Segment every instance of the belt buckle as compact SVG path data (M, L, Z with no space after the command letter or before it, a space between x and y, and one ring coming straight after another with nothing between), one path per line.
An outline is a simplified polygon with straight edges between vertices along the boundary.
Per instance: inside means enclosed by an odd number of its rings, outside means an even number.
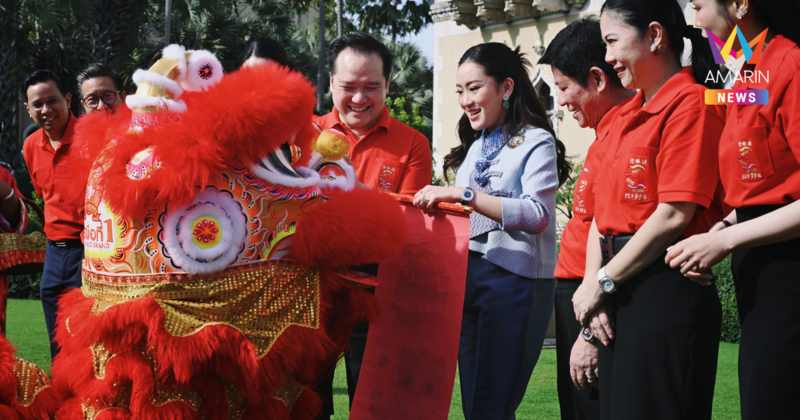
M66 241L54 241L55 246L59 248L66 248L67 246Z
M612 259L614 255L613 248L613 237L600 237L599 239L602 256L604 260L608 260Z

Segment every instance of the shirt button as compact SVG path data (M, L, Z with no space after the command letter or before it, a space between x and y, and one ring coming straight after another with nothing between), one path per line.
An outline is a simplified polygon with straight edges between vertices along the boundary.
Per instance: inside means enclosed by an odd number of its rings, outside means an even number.
M627 141L628 137L626 134L624 137L623 135L623 141Z
M738 120L739 124L741 124L745 121L744 120L743 118L739 118Z

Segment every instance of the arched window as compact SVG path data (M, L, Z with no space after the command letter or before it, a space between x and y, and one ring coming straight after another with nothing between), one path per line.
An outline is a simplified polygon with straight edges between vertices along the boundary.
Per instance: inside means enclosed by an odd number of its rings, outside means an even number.
M556 91L553 82L551 82L543 70L541 66L537 66L533 75L532 82L537 94L544 106L557 137L558 135L558 126L559 120L563 113L557 108L557 96L553 93Z
M538 96L544 105L549 115L554 111L554 103L553 98L551 94L550 88L547 83L544 83L541 79L539 84L536 88Z

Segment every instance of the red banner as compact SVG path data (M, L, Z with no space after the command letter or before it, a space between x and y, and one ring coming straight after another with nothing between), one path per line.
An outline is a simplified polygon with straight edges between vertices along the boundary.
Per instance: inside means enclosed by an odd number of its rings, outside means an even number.
M380 263L378 278L380 282L374 294L381 303L381 317L371 323L357 390L349 419L439 420L448 418L456 370L467 265L470 219L466 215L439 211L430 216L408 204L402 206L407 218L408 232L406 242L401 253Z

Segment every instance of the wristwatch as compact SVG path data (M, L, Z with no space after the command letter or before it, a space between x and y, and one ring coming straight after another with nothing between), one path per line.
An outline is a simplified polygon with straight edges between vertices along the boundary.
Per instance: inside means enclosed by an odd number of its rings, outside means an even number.
M598 271L598 278L600 285L601 290L606 293L610 294L614 293L617 289L616 285L613 280L605 274L605 266Z
M467 206L472 200L474 198L475 194L473 189L469 187L467 187L462 191L461 196L461 205Z
M581 333L581 337L587 342L593 344L599 341L593 334L589 328L582 328Z

